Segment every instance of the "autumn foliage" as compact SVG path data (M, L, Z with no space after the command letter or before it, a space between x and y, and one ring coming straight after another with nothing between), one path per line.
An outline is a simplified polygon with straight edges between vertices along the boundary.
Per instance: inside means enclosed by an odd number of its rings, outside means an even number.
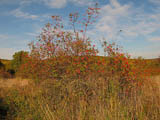
M114 43L109 43L106 41L103 42L102 47L104 48L104 52L107 53L107 57L98 57L98 49L96 49L96 45L92 45L92 41L87 35L87 30L89 29L90 25L94 23L98 16L99 9L97 6L94 8L87 8L84 18L80 18L78 13L69 14L69 21L73 29L71 30L66 30L65 26L64 26L62 18L59 16L52 16L53 24L49 23L44 27L42 32L38 38L38 40L29 44L30 48L30 55L26 54L24 64L21 66L19 74L24 77L27 77L35 79L39 81L42 80L49 79L74 78L84 78L86 79L90 77L106 77L107 79L113 77L118 77L118 81L121 86L138 85L142 85L141 80L137 79L143 71L139 71L133 66L135 65L130 59L129 55L123 53L121 49ZM77 28L77 25L82 26Z
M53 22L46 24L37 40L29 44L30 52L28 53L22 51L14 55L13 65L17 72L16 75L25 78L29 81L29 85L21 88L11 89L5 90L1 96L7 101L10 108L6 118L20 119L57 120L94 120L98 119L102 120L106 119L117 120L121 119L124 120L134 120L138 119L143 120L158 120L159 110L160 104L158 100L160 97L157 92L159 92L155 86L154 82L149 81L150 72L151 68L147 61L143 59L131 59L131 56L123 52L123 50L115 43L111 43L105 40L102 43L102 47L104 51L104 56L99 56L99 50L96 44L93 44L92 39L89 38L87 30L89 30L91 25L95 22L98 17L99 11L100 10L97 5L93 8L88 8L84 16L81 18L79 13L73 13L69 14L69 23L73 29L68 29L63 23L63 19L59 16L52 16Z

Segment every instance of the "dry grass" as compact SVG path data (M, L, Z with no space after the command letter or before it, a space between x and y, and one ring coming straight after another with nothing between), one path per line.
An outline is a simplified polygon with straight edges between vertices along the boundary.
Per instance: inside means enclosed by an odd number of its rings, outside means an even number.
M7 101L9 98L9 104L14 111L16 112L17 116L14 116L14 119L22 119L27 120L25 119L50 120L137 120L159 120L160 108L160 96L159 91L157 91L160 76L155 76L147 80L142 90L142 95L133 95L131 99L126 98L122 99L117 98L117 93L113 91L111 93L107 92L106 86L102 78L101 79L97 79L93 82L89 80L86 82L83 80L74 80L70 82L66 81L61 81L57 80L47 81L42 84L38 86L34 85L27 85L29 80L23 80L19 78L0 81L4 84L0 87L7 87L6 91L7 90L6 94L8 94ZM25 86L24 88L20 86Z
M12 79L0 79L0 87L1 87L5 88L3 87L8 88L16 86L24 86L28 85L29 80L28 79L14 78Z
M158 76L152 76L150 79L154 82L152 83L156 84L156 89L157 87L160 91L160 75L156 75Z
M160 76L156 76L154 79L158 85L160 90Z

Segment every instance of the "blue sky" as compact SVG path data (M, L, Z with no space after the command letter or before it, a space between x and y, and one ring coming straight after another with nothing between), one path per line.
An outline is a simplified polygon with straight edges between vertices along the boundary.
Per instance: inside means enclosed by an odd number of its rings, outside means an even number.
M85 11L88 6L93 6L95 2L99 2L100 12L99 17L96 22L91 29L88 30L88 33L93 40L98 44L100 39L104 38L108 41L115 41L121 46L123 46L124 51L132 55L130 56L136 57L141 56L145 58L154 58L160 56L160 0L0 0L0 58L7 59L12 59L12 55L17 51L24 50L29 50L28 45L31 41L36 40L36 36L38 36L42 30L45 24L51 21L51 15L59 15L63 17L66 22L69 14L69 13L77 11L77 12L82 13ZM120 29L123 32L119 32Z

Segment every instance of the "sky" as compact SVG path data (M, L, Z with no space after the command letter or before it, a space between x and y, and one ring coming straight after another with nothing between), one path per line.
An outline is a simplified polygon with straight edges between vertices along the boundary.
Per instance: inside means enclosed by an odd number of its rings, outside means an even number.
M100 54L102 54L102 49L101 49L99 41L103 39L103 38L108 41L113 41L124 48L122 49L133 57L137 57L141 56L144 58L155 58L160 56L160 0L0 0L0 59L12 59L12 55L16 52L22 50L28 51L29 49L28 45L31 41L35 41L45 25L46 24L51 21L51 16L56 15L60 15L63 19L67 26L69 13L78 12L82 15L88 7L92 7L97 1L100 9L99 17L93 25L88 31L89 36L94 43L98 44L98 48L100 48Z

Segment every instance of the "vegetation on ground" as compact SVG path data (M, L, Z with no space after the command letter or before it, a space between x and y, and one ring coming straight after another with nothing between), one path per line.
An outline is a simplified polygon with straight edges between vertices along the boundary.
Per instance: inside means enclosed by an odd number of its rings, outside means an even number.
M108 55L103 57L98 56L99 51L89 38L87 34L88 27L94 23L99 13L99 9L97 6L94 8L88 8L84 17L84 19L80 17L78 13L73 13L69 15L69 20L74 31L68 31L63 24L61 16L52 16L53 24L48 23L44 28L37 41L30 43L30 52L21 51L15 54L12 61L10 63L12 68L16 73L16 77L27 78L28 80L28 85L24 86L8 87L9 88L0 87L0 112L1 110L0 118L18 120L159 120L160 109L160 98L159 89L156 82L151 79L151 76L159 74L160 66L159 59L151 60L146 60L141 58L137 59L131 59L131 56L125 53L114 43L110 43L104 40L102 44L104 51L104 55ZM0 66L5 66L1 62ZM6 68L2 70L6 73ZM0 67L1 70L4 67Z

